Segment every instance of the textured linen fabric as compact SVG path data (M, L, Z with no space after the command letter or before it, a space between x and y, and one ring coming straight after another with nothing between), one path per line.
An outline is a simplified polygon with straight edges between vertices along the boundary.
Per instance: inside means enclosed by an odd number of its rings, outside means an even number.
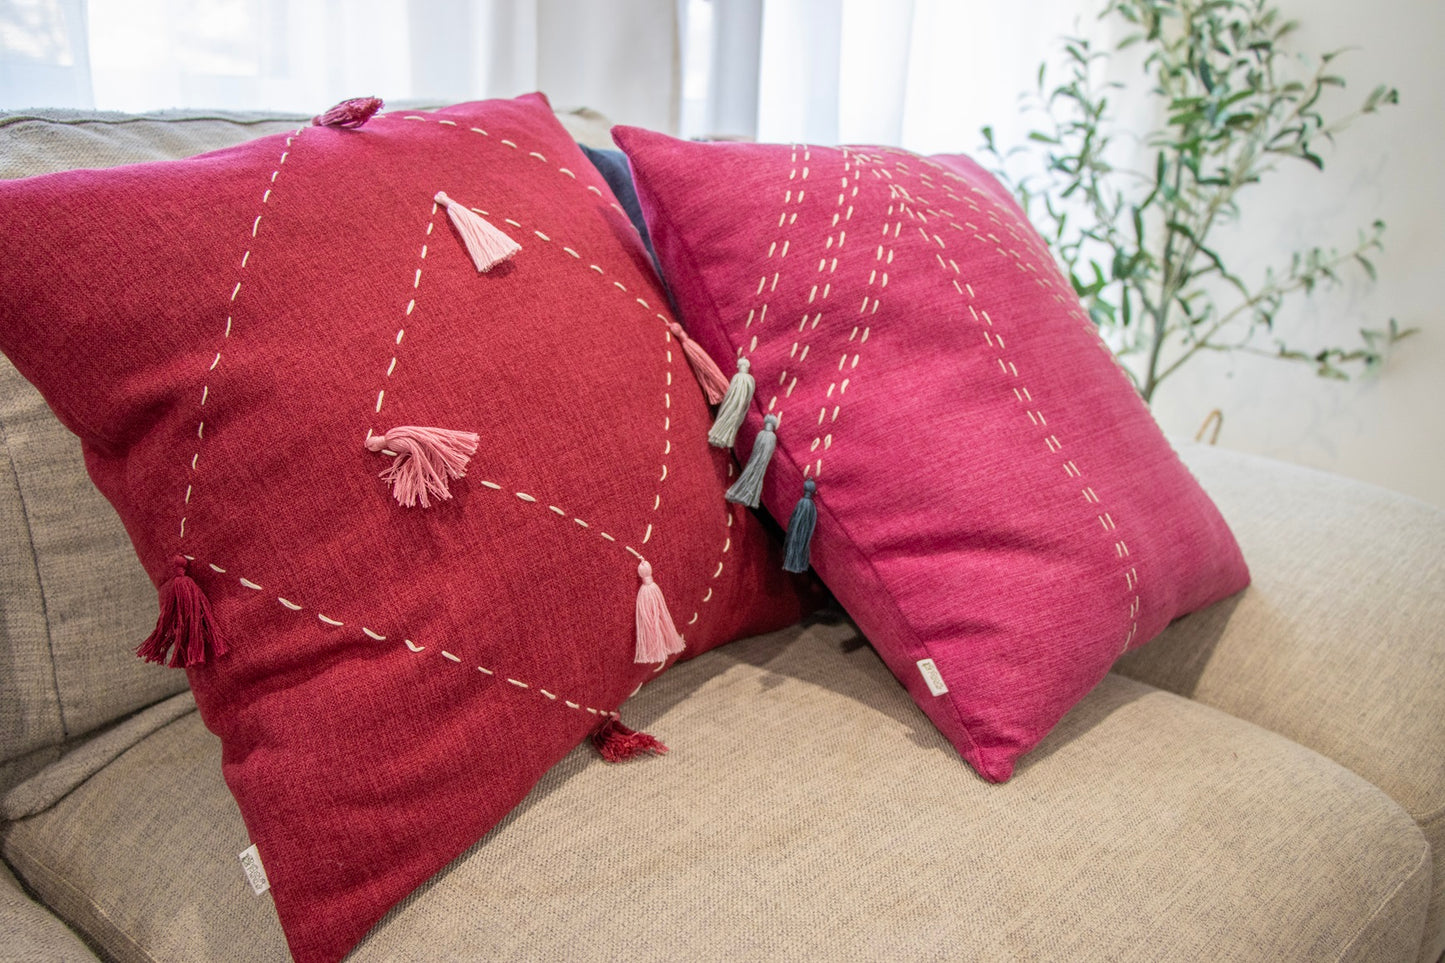
M390 112L355 132L308 127L187 160L0 182L0 217L21 229L0 234L0 344L83 443L91 476L119 511L153 584L164 585L181 553L231 641L231 652L188 670L202 716L224 742L224 772L266 865L293 954L302 961L338 959L391 904L476 840L656 670L634 661L640 562L646 557L687 641L687 654L798 618L804 603L757 520L721 501L732 461L706 447L707 407L670 332L664 299L626 215L539 95L424 112ZM363 442L400 424L477 431L482 440L468 476L431 509L402 509L378 474L393 462ZM474 206L524 246L514 261L480 275L433 196L440 190Z
M88 481L77 439L60 425L41 398L4 357L0 359L0 524L0 664L6 684L0 686L0 792L60 758L64 750L93 729L185 687L185 679L134 659L133 648L155 623L155 594L114 510ZM300 119L248 113L173 112L144 117L114 113L49 110L0 115L0 180L65 170L178 158L295 128Z
M1431 854L1415 823L1375 786L1307 749L1214 710L1113 674L1084 699L1004 786L990 786L968 771L851 625L818 623L726 646L676 668L633 700L638 719L676 742L667 757L610 767L583 750L570 755L488 837L398 906L357 948L351 960L1005 959L1026 960L1414 961L1423 924ZM157 732L50 811L5 828L4 851L37 891L119 960L270 961L285 951L265 898L252 896L235 859L246 838L212 765L216 741L188 716ZM135 807L131 787L142 778L154 787L152 806Z
M1183 447L1183 458L1220 506L1258 574L1253 586L1239 597L1176 622L1151 646L1120 661L1121 672L1219 708L1301 743L1348 767L1385 791L1418 821L1436 854L1429 930L1421 960L1434 962L1445 949L1445 644L1445 512L1386 490L1315 471L1203 445Z
M291 131L309 119L299 115L234 112L169 111L146 115L52 109L0 113L0 178L12 179L79 168L100 168L145 161L181 158L263 136Z
M185 677L136 660L133 649L155 624L156 596L115 512L87 478L77 439L56 421L41 397L4 358L0 360L0 578L0 792L55 759L63 746L106 723L185 688Z
M929 159L890 148L691 143L620 125L613 135L628 157L663 274L691 336L715 357L748 359L758 386L736 449L745 457L767 414L777 418L777 446L762 489L762 503L785 525L809 480L817 481L813 566L931 719L981 775L998 782L1104 674L1117 656L1152 639L1171 619L1240 590L1249 580L1246 566L1220 514L1182 465L1102 341L1038 236L995 180L966 158Z
M23 782L0 795L0 819L13 820L33 815L48 808L146 736L182 715L195 710L194 697L188 692L183 692L142 711L84 742Z
M623 207L655 264L656 256L651 243L625 155L616 150L601 150L582 145L583 152L606 180L613 193Z
M95 963L99 959L59 919L25 895L8 869L0 863L0 963Z

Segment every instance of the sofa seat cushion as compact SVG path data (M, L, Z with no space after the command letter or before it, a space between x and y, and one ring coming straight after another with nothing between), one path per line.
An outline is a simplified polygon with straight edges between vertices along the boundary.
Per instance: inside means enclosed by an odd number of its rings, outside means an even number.
M1445 853L1445 586L1445 512L1387 490L1304 468L1202 445L1181 446L1182 457L1216 501L1239 540L1256 576L1253 586L1240 596L1176 622L1149 648L1128 654L1118 665L1122 673L1219 708L1317 750L1382 788L1419 822L1435 853ZM1445 859L1437 858L1425 958L1434 962L1445 949Z
M0 934L4 934L4 945L0 947L0 959L12 963L23 961L46 961L50 963L96 963L98 958L55 916L26 896L9 870L0 863Z
M820 622L733 644L675 668L630 702L639 720L674 746L670 755L624 766L601 765L585 752L571 753L489 836L393 910L356 949L352 960L783 958L1413 960L1418 950L1430 873L1430 851L1414 822L1389 798L1353 773L1281 737L1183 698L1112 674L1071 713L1003 786L986 784L962 763L850 624ZM37 892L117 959L274 960L286 947L266 897L253 897L236 857L248 841L218 774L219 746L192 715L157 732L47 812L5 827L2 850Z

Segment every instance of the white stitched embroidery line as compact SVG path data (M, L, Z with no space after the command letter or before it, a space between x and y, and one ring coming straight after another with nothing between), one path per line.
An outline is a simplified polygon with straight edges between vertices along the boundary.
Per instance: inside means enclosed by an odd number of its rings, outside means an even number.
M861 168L852 149L840 148L843 159L843 170L831 225L836 231L826 237L816 272L824 276L810 288L808 305L799 324L800 338L792 344L790 359L796 359L792 367L781 370L778 383L785 403L797 386L799 377L796 373L808 359L813 345L811 339L824 316L823 303L828 299L855 209L854 201L860 188ZM871 335L871 327L864 322L853 326L838 364L839 377L830 382L816 420L816 432L809 449L810 460L803 465L803 477L820 478L823 470L823 454L831 449L834 440L831 428L841 413L843 399L861 360L861 349ZM898 237L902 218L882 227L883 242L876 247L875 261L857 315L864 321L879 310L879 295L888 282L888 268L895 255L889 237ZM784 408L776 394L770 398L767 410L783 422ZM887 213L893 217L897 213L891 204Z
M379 416L383 407L386 390L384 386L394 373L398 365L400 350L406 331L406 327L417 307L417 300L422 272L421 262L425 261L429 248L429 241L435 227L435 217L440 207L433 199L424 239L420 249L414 275L412 295L405 309L403 319L396 332L394 339L396 349L393 353L383 377L383 387L378 390L374 411ZM372 433L369 427L366 438L370 438Z
M544 155L534 150L527 150L526 155L546 165L562 175L576 181L578 176L569 169L549 161ZM520 153L523 149L514 141L507 138L498 138L497 142ZM608 206L630 222L624 209L614 201L609 201ZM605 195L594 184L588 184L584 187L600 199L605 199ZM403 115L402 119L411 121L430 122L433 119L417 115ZM436 123L458 130L463 130L456 122L439 118ZM477 127L468 127L469 132L485 137L491 137L488 131Z
M562 698L555 693L539 686L501 674L495 669L477 665L476 670L486 676L493 676L503 679L514 687L531 692L551 703L560 703L570 709L585 712L595 716L617 719L619 715L618 711L600 709ZM445 649L417 643L405 637L402 641L407 651L417 655L432 648L445 660L457 665L465 665L462 658ZM294 614L303 614L307 612L307 607L278 594L275 599L284 609ZM338 629L345 628L347 623L313 610L316 619L326 626ZM374 641L383 642L388 640L387 636L368 627L360 626L360 631ZM251 591L265 593L263 586L246 578L238 578L238 584ZM211 570L220 574L227 574L228 570L214 563L208 563ZM186 556L190 561L195 561L194 556Z
M718 560L718 564L712 575L713 580L719 578L724 570L724 562L723 557L730 552L732 542L731 531L734 524L734 512L742 509L732 503L724 501L726 516L725 540ZM699 621L704 605L710 601L714 594L714 587L709 585L706 589L697 609L685 625L691 626Z
M588 269L597 275L599 281L609 282L605 288L631 298L630 303L661 321L667 367L664 371L663 400L663 457L654 498L653 511L659 510L661 503L661 486L669 474L668 459L672 450L669 434L670 430L671 393L673 384L674 357L671 350L672 336L667 326L671 320L665 315L656 311L647 300L633 293L621 282L609 276L609 272L595 263L588 263ZM574 248L556 243L573 259L580 263L587 260ZM532 228L532 233L541 240L548 243L554 243L554 237ZM646 522L646 532L641 540L644 544L651 539L653 525ZM523 230L528 230L527 226L511 218L505 218L506 223ZM492 217L488 211L478 208L470 209L484 217Z
M242 290L244 277L250 261L251 249L248 245L236 269L241 276L236 280L226 305L226 318L220 342L222 347L217 350L206 371L207 380L203 385L199 406L200 410L196 433L197 442L189 463L190 469L179 527L179 537L185 539L189 513L204 435L206 406L211 396L209 377L221 364L224 352L223 347L232 334L235 304ZM267 182L269 186L264 191L260 203L262 209L253 220L250 232L251 239L257 238L266 207L269 202L275 182L288 157L291 144L306 128L299 128L286 138L283 151Z
M976 294L967 280L960 285L955 277L953 287L964 300L974 322L979 328L987 345L994 353L1002 375L1011 382L1015 397L1035 428L1047 428L1047 422L1024 382L1015 364L1004 356L1005 343L1001 335L993 330L994 324L987 310L975 304ZM1061 456L1062 464L1067 476L1081 484L1081 494L1091 509L1097 511L1097 518L1106 537L1114 541L1114 548L1121 563L1128 558L1127 545L1115 535L1117 526L1110 513L1102 509L1101 500L1092 487L1082 483L1083 474L1074 461L1064 454L1065 446L1053 432L1044 437L1044 443L1051 455ZM1130 626L1120 653L1128 650L1138 632L1138 616L1142 606L1138 589L1139 580L1136 568L1131 565L1125 572L1127 589L1134 593L1129 612ZM945 272L950 270L961 278L962 273L954 262L950 261L942 267ZM943 240L934 235L938 244L946 250Z
M525 504L534 505L546 508L555 517L565 520L569 518L580 530L612 543L633 556L639 561L646 561L645 557L632 546L619 541L615 536L578 517L571 516L566 510L558 507L554 504L545 504L535 496L526 492L517 491L510 494ZM501 484L487 480L479 480L479 485L488 490L504 494L509 493Z

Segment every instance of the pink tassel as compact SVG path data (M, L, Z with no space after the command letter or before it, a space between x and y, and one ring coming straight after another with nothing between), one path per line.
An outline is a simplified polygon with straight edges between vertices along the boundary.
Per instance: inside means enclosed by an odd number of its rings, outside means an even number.
M370 435L364 445L372 452L388 451L396 456L394 463L378 476L391 484L396 500L405 507L413 507L419 501L423 508L430 507L429 495L445 500L450 498L448 479L459 479L465 476L467 463L478 447L480 437L475 433L428 427L402 426L390 429L383 435Z
M512 257L521 250L520 245L480 215L452 199L444 192L438 192L433 199L446 208L451 221L460 235L479 273L483 273Z
M339 103L322 114L313 118L312 125L342 129L356 129L362 126L374 116L384 105L380 98L368 97L350 99Z
M176 667L197 665L226 654L229 648L219 630L207 599L198 584L187 575L188 562L185 556L177 555L172 560L176 575L161 586L159 593L160 613L155 629L137 649L137 655L146 661Z
M637 596L636 613L637 637L635 663L664 663L670 655L683 651L685 644L676 629L667 607L661 590L652 579L652 569L648 562L642 561L637 569L642 582Z
M716 405L722 401L729 384L729 380L703 348L687 336L681 325L674 321L669 323L669 329L673 336L677 338L710 405Z
M669 751L667 746L649 734L632 730L616 719L608 717L591 735L592 742L604 760L611 763L623 762L645 754L664 755Z

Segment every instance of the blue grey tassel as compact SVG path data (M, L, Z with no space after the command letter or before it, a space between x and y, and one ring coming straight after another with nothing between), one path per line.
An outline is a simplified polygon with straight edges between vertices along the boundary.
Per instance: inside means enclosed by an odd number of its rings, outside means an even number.
M802 573L807 571L810 565L810 545L816 522L816 507L814 501L816 484L811 478L804 482L804 494L795 507L790 518L787 529L784 550L785 557L783 567L787 572Z
M744 358L737 361L738 371L732 378L718 409L714 424L708 435L709 445L721 448L732 448L737 433L751 403L755 389L755 382L750 373L750 362Z
M756 437L749 459L739 478L727 491L725 496L728 501L755 508L759 505L762 486L767 467L774 453L777 442L775 431L778 421L777 417L770 414L765 417L762 430Z

